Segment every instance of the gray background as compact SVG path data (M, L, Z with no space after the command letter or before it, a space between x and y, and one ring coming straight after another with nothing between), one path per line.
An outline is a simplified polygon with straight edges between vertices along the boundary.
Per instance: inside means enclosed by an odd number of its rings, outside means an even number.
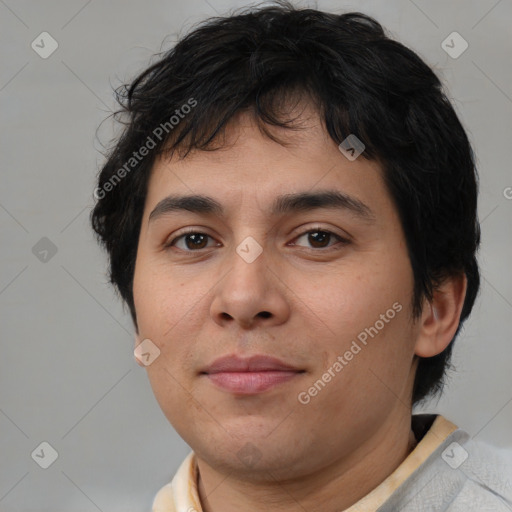
M96 171L103 160L95 131L115 105L111 90L147 65L152 54L168 47L196 21L251 3L224 0L150 1L28 1L0 0L0 52L1 173L0 206L1 252L0 297L1 356L0 361L0 511L148 511L156 491L170 480L189 449L167 422L153 396L145 372L133 359L133 337L130 319L106 282L106 256L95 243L88 221ZM502 447L512 448L511 324L512 306L511 249L512 199L510 159L512 88L510 23L512 19L511 0L447 1L399 0L395 1L325 1L296 3L334 12L358 10L376 17L397 39L413 48L436 70L445 84L476 151L481 180L479 212L483 235L480 259L483 274L482 291L472 315L456 345L453 360L459 370L451 376L443 399L423 409L443 413L477 439ZM45 440L58 451L58 459L45 471L31 458L31 452ZM60 46L51 56L44 60L30 46L42 31L48 31ZM470 46L455 60L442 49L441 42L453 31L459 32ZM57 248L56 254L38 252L33 246L46 236ZM112 122L106 121L97 134L104 143L112 133Z

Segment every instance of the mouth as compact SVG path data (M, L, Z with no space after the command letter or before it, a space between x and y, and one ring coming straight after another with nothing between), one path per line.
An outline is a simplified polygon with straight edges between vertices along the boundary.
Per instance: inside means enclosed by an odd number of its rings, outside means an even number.
M233 393L247 395L261 393L291 380L305 371L278 371L268 370L270 371L248 372L220 372L212 374L205 374L209 379L213 383L220 388Z
M278 359L264 355L257 355L246 359L236 355L230 355L219 358L212 364L199 373L204 376L217 387L228 392L243 395L257 394L266 391L290 381L305 372L305 370L294 367Z

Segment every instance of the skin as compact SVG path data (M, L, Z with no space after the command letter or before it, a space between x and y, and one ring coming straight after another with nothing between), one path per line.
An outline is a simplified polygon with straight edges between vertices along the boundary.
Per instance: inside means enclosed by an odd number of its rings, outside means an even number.
M312 107L306 106L300 116L301 131L272 128L274 133L289 144L287 148L262 135L248 114L240 114L226 127L226 146L217 151L195 151L184 159L157 159L150 178L139 241L133 287L138 326L136 345L148 337L160 350L160 356L146 368L155 397L170 423L196 454L199 471L199 495L205 512L258 511L341 511L352 505L383 481L406 457L416 444L410 426L412 385L418 356L429 357L443 351L455 334L466 289L465 277L448 278L416 322L411 317L413 275L398 214L383 181L380 166L361 157L349 162L329 137ZM200 371L221 355L269 354L305 371L289 381L257 395L241 396L217 388ZM278 194L320 190L341 190L365 203L374 213L374 223L365 222L349 211L318 209L277 217L269 216L270 204ZM366 328L371 326L397 302L403 307L308 404L299 403L297 394L308 390ZM167 194L207 194L223 204L225 217L183 212L169 213L148 224L149 214ZM254 262L248 264L235 250L248 235L254 238L264 250ZM210 236L200 250L185 238L167 249L163 246L181 233L185 227ZM350 240L342 245L334 235L322 245L307 232L321 229ZM236 454L250 442L260 457L250 464Z

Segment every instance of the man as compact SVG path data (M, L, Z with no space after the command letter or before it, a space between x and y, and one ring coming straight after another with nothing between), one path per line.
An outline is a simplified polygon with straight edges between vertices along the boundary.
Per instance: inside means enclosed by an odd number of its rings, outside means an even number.
M378 22L360 13L330 14L282 3L208 21L188 35L119 94L127 125L99 176L92 224L110 256L110 278L129 308L136 329L136 359L147 371L155 396L168 420L192 449L175 476L154 498L153 512L303 511L512 510L512 492L504 463L469 439L467 434L441 415L412 415L412 406L439 392L455 339L470 312L480 285L476 253L481 239L477 217L477 178L472 151L466 135L435 74L415 53L387 37Z

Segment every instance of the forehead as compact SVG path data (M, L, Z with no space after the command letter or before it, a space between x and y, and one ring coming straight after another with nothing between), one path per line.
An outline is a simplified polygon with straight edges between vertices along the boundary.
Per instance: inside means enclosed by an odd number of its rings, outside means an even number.
M162 156L155 161L149 181L145 212L145 219L166 196L207 196L215 200L220 206L215 213L224 215L236 211L242 200L248 208L254 207L275 215L283 196L319 191L339 193L361 204L373 203L372 210L390 206L389 196L383 182L381 166L375 161L368 161L361 156L353 161L348 160L329 136L315 111L306 108L297 120L298 130L270 127L271 133L277 136L284 145L274 141L261 132L253 118L247 113L238 116L227 125L219 148L212 151L194 150L181 160L176 151L170 159Z

